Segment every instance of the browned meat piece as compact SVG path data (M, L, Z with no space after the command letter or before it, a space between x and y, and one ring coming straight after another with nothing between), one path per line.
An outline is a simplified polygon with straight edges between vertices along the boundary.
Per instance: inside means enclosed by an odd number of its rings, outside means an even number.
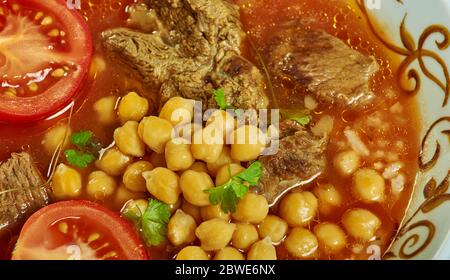
M228 93L227 97L229 104L233 104L234 107L243 109L250 108L262 109L268 107L267 99L264 94L264 80L259 70L250 62L241 56L231 55L220 62L212 75L215 88L223 88ZM215 100L214 103L207 108L215 108Z
M280 139L278 152L275 155L259 157L263 167L260 184L260 189L271 205L284 193L293 188L311 181L321 174L324 170L326 165L325 153L328 141L328 136L320 137L316 136L294 121L288 120L280 124Z
M49 196L45 187L43 178L32 162L31 156L24 152L19 154L12 154L11 158L0 164L0 234L11 227L15 226L16 223L22 221L38 209L48 204L49 200Z
M147 82L160 88L161 105L171 97L179 95L184 97L203 101L205 108L217 107L211 94L214 88L223 87L229 104L242 109L253 108L267 108L268 100L264 92L263 78L259 70L252 64L241 56L240 48L245 35L240 25L238 7L225 0L155 0L146 2L153 8L154 13L147 13L154 20L154 14L158 14L158 26L163 26L151 34L134 31L122 28L105 31L102 35L106 47L110 50L119 54L132 66L137 69Z
M380 68L374 58L365 56L349 47L345 43L321 30L308 30L297 22L290 22L281 26L269 46L267 61L272 75L280 77L287 77L297 82L319 100L332 104L355 107L366 106L374 101L375 96L369 88L369 81L372 76Z

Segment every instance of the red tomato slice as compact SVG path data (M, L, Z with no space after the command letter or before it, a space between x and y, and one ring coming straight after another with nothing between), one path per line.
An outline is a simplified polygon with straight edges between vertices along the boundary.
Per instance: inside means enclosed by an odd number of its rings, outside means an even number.
M63 201L48 206L33 214L27 221L22 229L13 254L12 260L65 260L69 259L94 260L147 260L148 256L145 248L131 224L122 218L116 213L98 204L88 201Z
M91 61L93 49L91 34L83 17L75 10L69 10L65 0L2 0L0 4L0 122L27 122L39 120L48 117L69 104L72 99L78 92L86 76Z

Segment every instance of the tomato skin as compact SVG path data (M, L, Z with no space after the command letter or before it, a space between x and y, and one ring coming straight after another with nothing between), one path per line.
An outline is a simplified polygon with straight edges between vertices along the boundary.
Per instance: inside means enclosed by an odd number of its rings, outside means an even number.
M55 203L41 209L33 214L26 222L22 229L12 256L12 260L24 260L31 259L26 252L33 248L39 248L44 243L46 244L51 243L50 236L49 226L67 218L80 217L80 221L84 224L88 223L92 227L91 230L95 232L97 228L107 229L114 239L108 238L109 242L113 241L121 247L115 249L123 254L117 259L128 260L148 260L149 256L137 233L132 225L126 220L121 218L119 214L110 210L99 204L90 201L78 200L72 201L64 201ZM45 259L45 254L41 254L40 258ZM89 221L83 218L81 217L89 217Z
M17 97L11 98L0 95L0 122L7 123L24 123L36 121L44 119L56 113L68 105L78 93L87 76L93 53L93 46L91 33L87 24L81 15L75 10L67 9L67 0L17 0L18 3L24 6L41 10L48 12L60 22L68 32L67 36L71 47L71 51L67 56L72 57L77 66L77 70L70 73L68 76L61 79L38 95L30 97Z

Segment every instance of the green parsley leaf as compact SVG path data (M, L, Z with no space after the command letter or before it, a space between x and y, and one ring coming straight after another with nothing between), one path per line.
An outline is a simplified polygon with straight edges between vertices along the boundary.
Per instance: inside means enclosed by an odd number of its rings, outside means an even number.
M309 124L311 120L310 115L310 110L306 109L299 110L297 109L282 109L281 112L282 117L286 119L294 120L295 121L299 124L303 126Z
M146 244L149 246L157 246L161 244L165 239L166 234L167 230L167 225L169 221L170 217L170 209L168 205L158 200L154 199L150 199L148 206L145 211L145 212L140 215L137 212L130 209L122 213L122 216L127 219L134 223L135 227L137 228Z
M67 161L72 165L80 168L84 168L86 167L96 159L97 158L93 155L89 153L84 152L71 149L64 151L64 153Z
M310 123L310 117L308 116L304 116L302 117L292 117L291 119L295 121L301 125L304 126Z
M214 89L213 94L214 98L217 104L221 110L226 110L231 108L231 107L227 102L224 89L220 88L215 90Z
M93 132L91 131L80 131L76 133L75 133L71 136L71 140L72 144L73 144L79 148L82 148L88 145L88 144L91 140L93 136Z
M247 186L241 183L237 182L234 181L231 185L231 189L232 188L234 193L236 196L236 197L240 199L243 198L248 191L249 190Z
M237 204L240 199L241 199L246 195L249 190L249 186L254 186L258 185L262 170L261 164L258 160L250 165L247 169L240 173L230 178L228 182L224 184L211 189L205 190L205 193L208 193L211 204L216 205L220 204L222 210L226 213L235 213Z
M85 130L73 134L70 138L72 144L79 149L70 149L65 151L64 153L68 162L72 165L77 167L84 168L94 161L98 156L102 146L98 139L94 137L93 132Z
M247 169L235 176L246 182L251 186L256 186L258 185L262 170L262 166L260 162L256 161L250 165Z

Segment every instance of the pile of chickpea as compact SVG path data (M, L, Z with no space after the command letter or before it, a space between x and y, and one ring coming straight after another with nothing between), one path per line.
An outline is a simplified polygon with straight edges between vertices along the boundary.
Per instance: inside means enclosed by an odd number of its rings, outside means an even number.
M193 125L194 101L175 96L165 104L158 116L148 116L149 104L147 99L132 92L121 98L117 105L113 100L101 99L94 106L102 123L110 123L116 116L122 125L114 131L115 145L107 150L95 163L97 170L88 175L85 191L91 200L102 201L113 199L115 203L145 211L149 195L169 205L172 215L167 226L167 238L173 246L181 249L174 257L180 260L202 260L206 259L225 260L277 260L276 246L283 246L292 258L309 259L321 256L337 254L348 246L349 239L367 242L373 239L381 224L380 219L368 210L358 208L346 210L340 224L318 221L319 214L324 215L343 205L343 197L333 185L325 184L316 186L312 191L294 191L283 197L275 212L271 213L266 198L262 195L250 192L238 202L236 213L224 213L219 205L211 205L206 190L225 183L233 176L245 170L246 163L257 159L267 143L263 141L227 145L205 141L201 144L192 144L172 139L172 130L175 126L186 125L191 127L191 131L198 130L203 138L203 131L212 126L216 127L223 138L242 129L247 139L263 135L258 127L247 125L235 129L235 119L227 117L227 112L218 109L207 121L204 127ZM344 177L353 176L353 195L365 202L380 202L384 196L384 179L373 170L362 168L360 156L351 150L338 154L333 164L337 172ZM78 198L83 190L82 176L77 170L65 164L59 164L54 175L52 186L55 197L60 200ZM180 108L189 113L187 118L175 118L173 113Z

